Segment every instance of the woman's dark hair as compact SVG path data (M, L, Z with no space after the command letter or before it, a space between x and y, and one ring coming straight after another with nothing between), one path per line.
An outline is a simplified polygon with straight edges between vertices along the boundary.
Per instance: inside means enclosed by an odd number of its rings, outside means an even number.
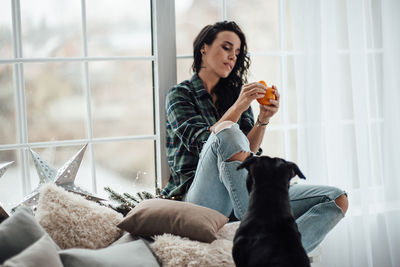
M230 31L236 33L240 39L241 43L239 55L237 57L236 63L233 69L227 78L221 78L217 85L213 89L212 94L215 94L217 98L216 103L217 112L222 116L233 104L237 99L240 93L242 85L247 82L247 72L250 65L250 59L247 54L247 45L245 35L237 24L232 21L224 21L222 22L218 22L213 25L207 25L202 29L193 42L194 60L192 67L193 71L198 73L200 71L202 60L201 50L205 44L210 45L214 42L218 33L222 31Z

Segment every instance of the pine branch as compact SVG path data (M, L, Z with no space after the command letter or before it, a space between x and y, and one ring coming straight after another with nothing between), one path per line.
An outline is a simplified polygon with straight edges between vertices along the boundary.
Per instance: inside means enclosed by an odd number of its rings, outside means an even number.
M145 199L141 192L137 192L136 194L140 199L141 201L145 200Z
M146 191L142 191L141 193L144 199L154 199L155 197L154 195Z
M117 202L120 204L126 205L130 206L135 207L136 204L128 200L120 194L113 190L109 187L105 187L104 190L108 192L110 195L109 194L109 199Z
M139 203L141 201L139 200L130 194L128 193L124 193L123 195L127 198L136 202L137 203Z

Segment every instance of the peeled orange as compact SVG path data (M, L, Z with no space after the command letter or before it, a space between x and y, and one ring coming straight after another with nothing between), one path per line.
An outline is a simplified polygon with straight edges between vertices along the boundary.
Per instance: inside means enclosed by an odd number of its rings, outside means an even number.
M262 80L258 82L260 83L267 87L266 93L265 93L264 97L260 98L257 99L258 102L263 105L271 105L271 102L270 104L269 99L276 100L276 97L274 93L273 94L274 90L272 87L268 87L264 80Z

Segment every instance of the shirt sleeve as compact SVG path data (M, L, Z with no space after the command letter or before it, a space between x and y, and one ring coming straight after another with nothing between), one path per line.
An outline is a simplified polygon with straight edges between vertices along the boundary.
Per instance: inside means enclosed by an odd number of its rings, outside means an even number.
M246 136L254 126L254 117L251 106L244 112L243 112L240 118L239 124L242 131Z
M194 98L186 87L172 87L166 97L166 110L167 120L174 133L180 140L187 150L199 155L203 145L210 135L209 128L210 126L205 122L200 113L199 108L196 104Z

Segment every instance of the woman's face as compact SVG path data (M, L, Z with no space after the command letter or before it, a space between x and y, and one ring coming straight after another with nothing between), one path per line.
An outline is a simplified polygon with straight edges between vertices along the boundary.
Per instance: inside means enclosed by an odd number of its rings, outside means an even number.
M202 56L202 66L207 73L216 75L220 78L226 78L230 74L236 63L237 58L238 54L239 56L241 43L240 39L236 33L229 31L222 31L217 34L216 38L211 45L204 44L202 50L204 53Z

